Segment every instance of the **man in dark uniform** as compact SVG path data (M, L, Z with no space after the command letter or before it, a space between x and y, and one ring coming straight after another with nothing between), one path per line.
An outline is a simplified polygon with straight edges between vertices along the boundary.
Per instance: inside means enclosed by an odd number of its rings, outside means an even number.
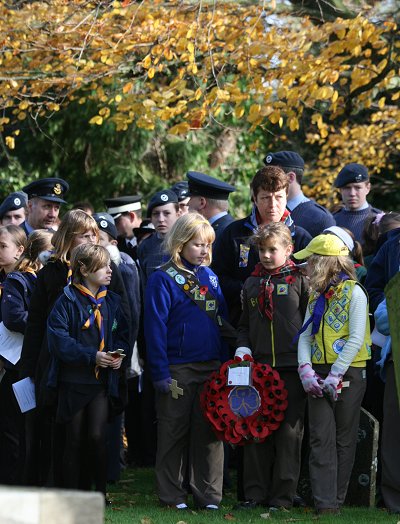
M235 221L228 211L228 200L230 193L236 191L235 187L208 175L198 172L190 171L186 174L189 184L189 193L190 197L189 206L189 211L196 211L203 215L211 224L216 234L216 241L218 240L226 226Z
M259 170L254 177L250 185L252 194L253 208L251 213L248 217L233 222L225 228L219 240L215 245L212 268L218 276L223 293L230 310L230 320L235 326L240 318L241 310L241 291L246 278L250 276L259 260L257 249L249 243L249 239L258 227L273 222L283 221L290 229L296 251L306 246L311 241L311 235L304 229L295 225L286 206L289 182L287 177L283 170L275 166L269 166Z
M274 153L268 153L264 159L265 166L278 166L286 173L289 179L289 185L287 203L287 207L296 225L301 227L308 231L312 237L319 235L327 228L335 225L335 221L332 215L327 209L305 196L301 188L304 172L304 160L299 154L293 151L281 151Z
M133 260L137 261L137 241L133 229L140 226L142 214L141 209L141 195L131 195L114 198L105 199L104 202L107 208L107 212L114 218L115 223L118 233L118 249L122 252L127 253Z
M67 192L69 188L68 183L62 179L58 178L44 178L33 181L22 189L28 196L28 200L27 204L28 210L28 217L21 225L28 237L33 230L42 229L55 229L57 226L59 212L61 204L65 204L64 196Z
M9 194L0 205L0 224L4 226L9 225L21 225L25 221L26 217L27 200L27 196L24 192L20 191Z
M333 185L340 191L344 207L335 213L334 216L337 225L348 229L353 233L356 240L362 243L363 239L362 235L366 219L372 215L377 215L382 211L373 207L367 202L367 195L369 194L371 187L367 168L361 164L351 163L344 166L339 173Z

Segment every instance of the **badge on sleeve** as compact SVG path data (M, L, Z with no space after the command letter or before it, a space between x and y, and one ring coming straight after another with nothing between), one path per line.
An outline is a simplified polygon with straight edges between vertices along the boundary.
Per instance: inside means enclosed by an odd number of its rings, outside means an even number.
M288 284L278 284L277 287L277 295L288 295Z
M240 255L239 263L239 267L247 267L248 265L249 254L250 248L249 246L244 244L240 244L240 248L239 257Z

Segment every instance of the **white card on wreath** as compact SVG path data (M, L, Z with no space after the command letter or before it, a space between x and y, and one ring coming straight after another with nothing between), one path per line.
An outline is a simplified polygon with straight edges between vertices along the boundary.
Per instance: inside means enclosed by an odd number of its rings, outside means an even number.
M236 366L234 367L229 367L228 369L227 386L246 386L250 385L251 373L251 366Z

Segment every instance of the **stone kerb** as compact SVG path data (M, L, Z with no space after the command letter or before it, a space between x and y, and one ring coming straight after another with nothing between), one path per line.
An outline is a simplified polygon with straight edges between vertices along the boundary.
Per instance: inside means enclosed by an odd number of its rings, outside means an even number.
M37 488L0 486L0 524L104 524L104 498L101 493Z

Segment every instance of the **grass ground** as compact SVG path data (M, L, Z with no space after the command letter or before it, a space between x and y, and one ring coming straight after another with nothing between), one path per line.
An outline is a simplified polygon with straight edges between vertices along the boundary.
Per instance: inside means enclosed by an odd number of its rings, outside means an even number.
M109 497L113 503L111 508L107 508L105 516L105 524L190 524L223 523L232 522L236 524L241 524L275 522L287 523L296 522L300 523L315 522L326 524L341 523L345 524L378 523L400 524L400 515L390 515L383 509L349 508L343 509L340 516L330 516L316 517L311 508L297 509L286 511L269 512L267 508L259 508L252 510L233 510L236 501L234 493L226 493L223 500L219 511L179 511L160 507L154 488L154 472L150 469L128 469L123 475L122 479L118 485L109 486Z

